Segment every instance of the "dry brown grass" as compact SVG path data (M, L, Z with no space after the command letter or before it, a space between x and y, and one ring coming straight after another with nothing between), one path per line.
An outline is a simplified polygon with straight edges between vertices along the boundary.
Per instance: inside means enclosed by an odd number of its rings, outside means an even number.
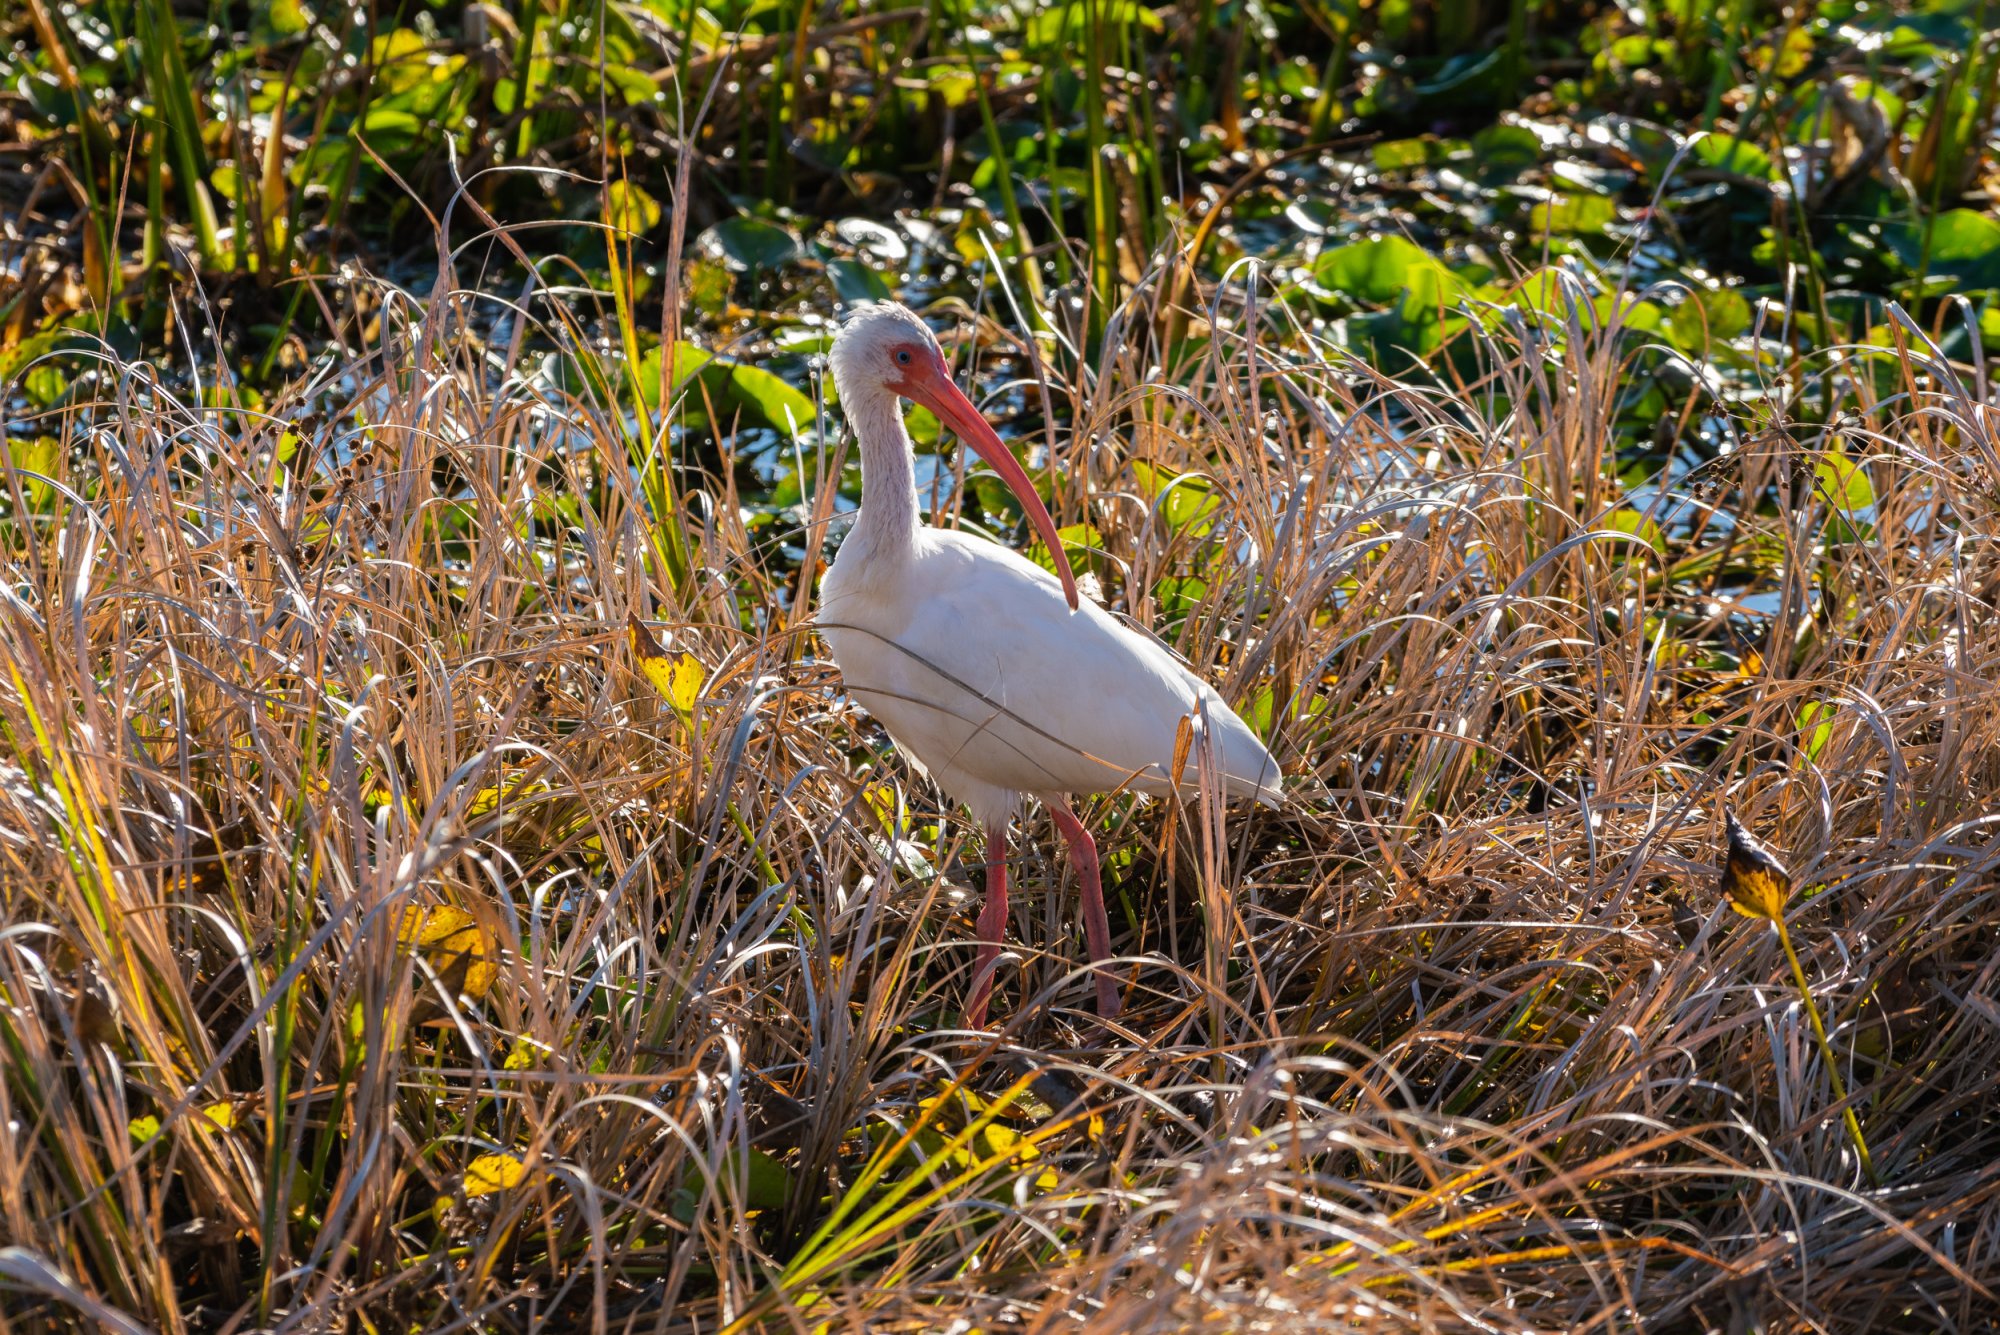
M1060 863L1035 825L997 1040L953 1029L970 962L966 828L843 698L788 601L797 578L716 477L683 476L696 575L676 590L659 577L615 409L536 380L517 351L475 348L472 293L389 305L377 351L344 368L344 415L178 398L146 367L77 357L69 404L14 431L64 442L56 487L9 465L0 610L0 906L0 1326L84 1330L118 1312L153 1330L1062 1329L1752 1330L1982 1329L2000 1286L2000 700L2000 415L1979 368L1948 365L1915 334L1869 360L1825 353L1773 370L1774 401L1837 402L1836 430L1739 404L1735 448L1679 481L1663 555L1615 530L1621 490L1602 453L1622 366L1616 336L1577 315L1557 342L1503 321L1485 339L1478 377L1444 390L1374 376L1232 289L1210 351L1161 387L1156 312L1134 305L1104 361L1067 372L1108 598L1154 622L1238 701L1278 700L1272 745L1306 794L1276 814L1098 802L1116 936L1135 964L1125 1018L1108 1030L1090 1015ZM1863 1178L1775 936L1716 898L1725 799L1797 872L1790 922L1883 1182ZM397 949L405 912L456 904L495 945L498 982L462 1006L468 960ZM707 668L699 707L682 719L635 672L624 627L637 614ZM1165 524L1132 460L1213 477L1222 519L1207 535ZM1873 481L1876 536L1846 543L1813 469L1841 441ZM470 1197L467 1165L503 1153L526 1167L517 1185ZM1080 463L1060 497L1068 522L1084 518ZM1207 588L1183 617L1171 581L1195 573Z

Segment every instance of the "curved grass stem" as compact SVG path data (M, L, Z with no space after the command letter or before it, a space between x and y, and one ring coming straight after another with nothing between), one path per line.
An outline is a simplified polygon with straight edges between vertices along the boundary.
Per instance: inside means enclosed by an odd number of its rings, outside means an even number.
M1834 1095L1842 1105L1842 1117L1865 1174L1872 1185L1880 1186L1880 1180L1841 1075L1840 1069L1800 960L1790 940L1789 933L1782 918L1773 918L1772 922L1790 967L1822 1058L1826 1065Z

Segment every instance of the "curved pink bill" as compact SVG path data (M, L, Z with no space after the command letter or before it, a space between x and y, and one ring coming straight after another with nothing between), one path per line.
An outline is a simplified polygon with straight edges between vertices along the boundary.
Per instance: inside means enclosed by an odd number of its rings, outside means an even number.
M953 382L942 367L910 377L902 393L931 411L980 456L1012 491L1021 504L1032 527L1052 555L1069 607L1074 611L1080 606L1076 581L1055 524L1025 470L976 407Z

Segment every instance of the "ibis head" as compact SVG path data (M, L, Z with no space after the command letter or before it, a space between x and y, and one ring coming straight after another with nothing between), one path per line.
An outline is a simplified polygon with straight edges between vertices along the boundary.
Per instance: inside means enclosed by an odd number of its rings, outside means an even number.
M837 389L852 421L858 423L881 420L876 414L856 410L883 400L905 399L923 406L977 453L1015 495L1036 534L1051 552L1070 609L1078 608L1077 586L1056 526L1024 468L973 403L954 383L945 356L934 334L916 314L897 303L865 304L843 324L830 353Z

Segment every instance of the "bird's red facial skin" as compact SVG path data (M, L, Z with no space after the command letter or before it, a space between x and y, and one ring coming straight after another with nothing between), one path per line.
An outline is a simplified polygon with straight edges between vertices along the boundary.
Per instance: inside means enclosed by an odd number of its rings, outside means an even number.
M976 452L1014 493L1033 529L1051 553L1069 606L1073 612L1080 604L1074 575L1054 522L1023 467L971 401L957 388L940 354L933 349L908 343L893 345L888 353L894 376L886 381L899 395L925 407Z
M886 383L903 397L912 397L912 388L933 377L930 373L948 380L949 376L936 352L916 342L904 342L890 347L887 352L888 364Z

